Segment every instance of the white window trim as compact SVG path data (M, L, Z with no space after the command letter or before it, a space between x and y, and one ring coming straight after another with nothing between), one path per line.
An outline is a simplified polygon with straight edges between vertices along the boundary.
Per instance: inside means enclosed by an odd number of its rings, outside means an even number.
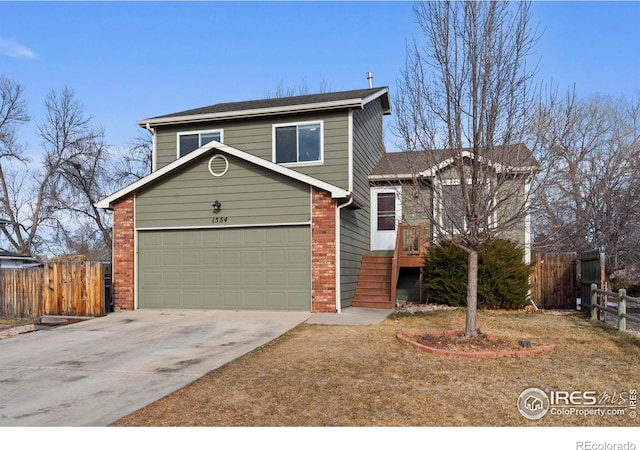
M324 120L313 120L311 121L284 123L272 124L272 162L286 167L303 166L315 166L324 164ZM309 161L290 163L277 163L276 152L276 128L305 125L310 125L312 124L319 124L320 128L320 159L316 161Z
M437 205L436 216L440 229L445 233L451 232L455 235L460 233L458 229L450 230L446 229L444 225L444 205L442 199L442 186L460 186L460 179L441 179L437 180L436 179L434 184L436 188L434 191L437 197L434 203ZM490 218L489 228L491 229L497 227L497 212L495 212ZM471 185L472 181L469 177L465 181L467 185ZM464 218L464 227L466 232L467 226L466 217ZM493 204L492 207L495 207L495 192L492 200Z
M190 135L197 134L199 142L199 147L202 146L201 141L201 135L211 133L220 133L220 142L223 143L224 141L224 129L212 129L210 130L195 130L191 131L179 132L176 135L176 159L180 159L180 137L186 135Z

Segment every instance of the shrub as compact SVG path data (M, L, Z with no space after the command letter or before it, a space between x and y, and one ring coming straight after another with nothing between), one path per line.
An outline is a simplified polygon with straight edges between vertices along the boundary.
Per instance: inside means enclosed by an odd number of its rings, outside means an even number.
M530 272L529 266L523 262L523 250L511 242L497 239L487 242L478 252L478 307L483 308L517 309L524 307L528 301L527 295L529 287L528 283ZM423 291L428 301L456 306L466 306L467 272L467 253L447 240L430 247L425 257Z

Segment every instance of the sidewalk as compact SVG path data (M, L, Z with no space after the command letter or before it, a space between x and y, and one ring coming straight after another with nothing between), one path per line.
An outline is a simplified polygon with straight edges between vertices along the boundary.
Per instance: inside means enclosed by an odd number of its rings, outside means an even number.
M382 309L355 307L348 307L343 309L340 313L315 313L304 323L323 325L368 325L381 323L395 310L391 309Z

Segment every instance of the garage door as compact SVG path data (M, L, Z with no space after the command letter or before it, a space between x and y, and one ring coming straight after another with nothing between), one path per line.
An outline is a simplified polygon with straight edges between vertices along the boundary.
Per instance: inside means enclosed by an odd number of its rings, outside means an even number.
M181 308L283 310L311 310L310 265L310 231L308 226L291 226L287 227L156 231L140 231L138 236L139 254L139 308Z

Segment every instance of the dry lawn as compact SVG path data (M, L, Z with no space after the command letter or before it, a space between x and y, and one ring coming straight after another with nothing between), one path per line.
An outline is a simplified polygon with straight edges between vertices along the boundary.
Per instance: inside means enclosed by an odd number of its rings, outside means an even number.
M516 407L517 398L525 388L535 387L545 390L588 390L612 394L640 388L640 339L587 320L576 314L528 313L522 312L480 311L478 321L481 331L503 337L558 344L553 352L524 358L514 357L494 359L472 360L428 354L399 341L394 335L400 330L440 331L462 328L464 324L464 310L394 315L379 325L353 326L302 325L267 345L212 372L184 388L115 423L117 426L475 426L640 426L640 420L624 416L560 416L548 414L536 422L522 417Z
M0 318L0 331L11 328L24 325L33 324L35 320L31 319L18 319Z

